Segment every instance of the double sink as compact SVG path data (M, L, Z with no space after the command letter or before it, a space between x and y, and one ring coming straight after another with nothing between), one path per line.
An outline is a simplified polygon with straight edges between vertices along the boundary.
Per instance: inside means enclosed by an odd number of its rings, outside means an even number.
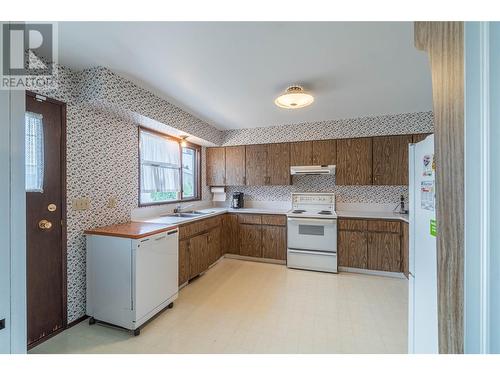
M180 217L191 218L210 214L216 212L214 211L198 211L194 210L192 211L185 211L176 213L161 215L163 217Z

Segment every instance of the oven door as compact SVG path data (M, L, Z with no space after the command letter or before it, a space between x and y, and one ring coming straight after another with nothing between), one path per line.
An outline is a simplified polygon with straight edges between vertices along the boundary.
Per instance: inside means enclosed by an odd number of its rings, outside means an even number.
M337 219L327 219L305 218L289 217L287 221L288 243L288 247L289 249L321 251L330 252L336 252L337 246Z

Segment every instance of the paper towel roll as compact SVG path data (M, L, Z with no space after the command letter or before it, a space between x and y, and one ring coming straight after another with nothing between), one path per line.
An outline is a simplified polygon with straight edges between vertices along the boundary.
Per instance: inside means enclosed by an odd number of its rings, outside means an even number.
M211 187L211 191L213 195L212 200L212 201L216 201L221 202L226 200L225 188L223 187Z

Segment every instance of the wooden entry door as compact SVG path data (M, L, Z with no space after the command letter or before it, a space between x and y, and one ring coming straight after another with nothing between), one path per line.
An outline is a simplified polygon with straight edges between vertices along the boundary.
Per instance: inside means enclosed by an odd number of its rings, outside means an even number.
M26 192L27 278L27 312L28 348L32 347L66 327L67 322L66 309L66 254L64 222L66 209L65 204L65 138L66 108L64 103L38 96L32 93L26 93L26 118L25 123L26 151Z

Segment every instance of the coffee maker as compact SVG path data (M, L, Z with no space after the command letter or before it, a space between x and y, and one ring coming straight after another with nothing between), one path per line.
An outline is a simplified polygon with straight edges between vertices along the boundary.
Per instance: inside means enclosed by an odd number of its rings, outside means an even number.
M244 204L244 193L242 192L234 192L232 196L231 205L231 207L236 209L243 208Z

